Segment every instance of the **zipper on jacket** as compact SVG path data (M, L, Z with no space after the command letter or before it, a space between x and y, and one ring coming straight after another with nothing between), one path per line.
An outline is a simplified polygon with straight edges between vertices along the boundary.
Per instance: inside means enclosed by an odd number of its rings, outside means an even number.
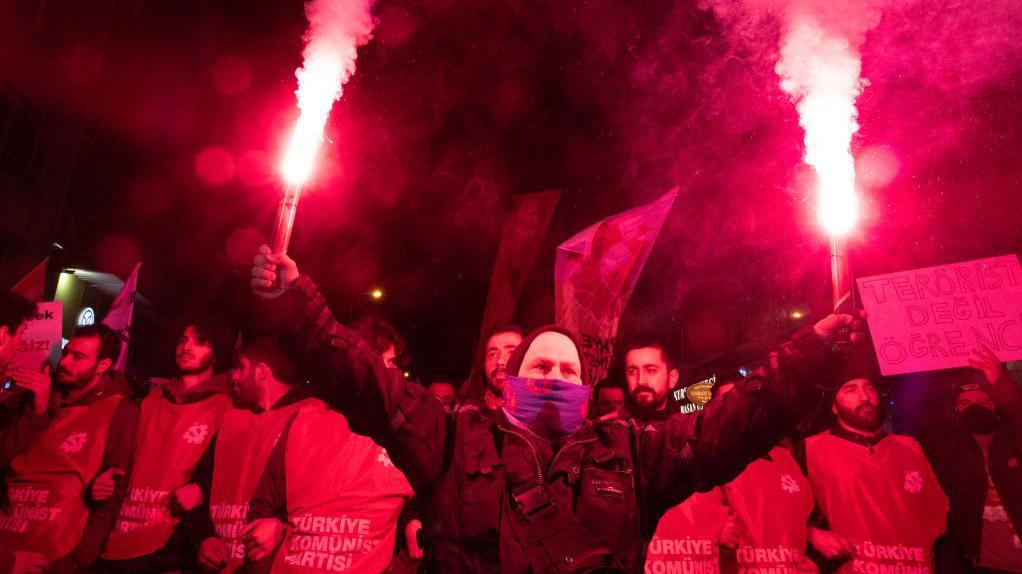
M511 429L501 426L497 426L500 430L506 433L511 434L520 438L527 444L533 456L535 463L537 477L540 482L545 484L545 480L540 457L536 448L526 435Z
M541 462L538 452L530 439L524 434L519 432L502 426L497 426L501 431L518 437L526 443L532 453L536 467L536 474L538 479L545 484L545 480ZM569 448L574 446L591 443L596 441L595 436L585 439L570 441L560 448L551 460L550 467L553 468L560 454Z
M572 441L570 441L563 446L558 451L553 457L551 462L550 467L553 468L560 454L569 448L573 446L591 443L596 441L595 437L590 438Z

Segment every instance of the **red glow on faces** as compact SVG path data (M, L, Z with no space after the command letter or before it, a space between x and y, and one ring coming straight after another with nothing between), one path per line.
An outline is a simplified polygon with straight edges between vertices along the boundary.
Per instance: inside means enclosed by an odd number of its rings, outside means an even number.
M213 64L210 71L213 84L218 91L225 95L236 95L248 89L252 78L249 64L243 59L235 55L228 55L220 58Z
M197 177L208 186L216 187L221 186L233 179L236 170L233 155L227 149L216 146L209 146L201 151L196 157L194 167Z

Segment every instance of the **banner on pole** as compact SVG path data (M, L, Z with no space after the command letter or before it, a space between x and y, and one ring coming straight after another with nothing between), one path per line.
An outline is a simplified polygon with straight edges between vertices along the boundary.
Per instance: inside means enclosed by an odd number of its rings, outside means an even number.
M120 337L122 345L119 358L113 368L123 373L126 368L134 304L141 263L137 263L131 274L114 300L102 323L117 332Z
M44 297L46 274L46 268L50 259L46 257L37 266L21 279L11 288L11 292L18 294L33 302L43 301Z
M479 338L484 337L493 326L512 321L521 295L547 233L548 227L560 198L560 191L553 190L514 196L512 214L503 229L491 276ZM480 341L478 347L485 345L486 341Z
M597 381L605 376L613 359L614 343L620 319L678 192L674 189L650 204L627 211L596 223L563 243L557 248L555 264L555 307L557 324L576 333L580 337L582 360L587 364L592 380Z

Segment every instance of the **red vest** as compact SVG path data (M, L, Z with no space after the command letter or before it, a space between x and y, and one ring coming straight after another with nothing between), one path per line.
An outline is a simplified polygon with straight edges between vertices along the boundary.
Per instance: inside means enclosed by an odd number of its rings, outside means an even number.
M224 413L232 407L231 399L225 393L218 393L200 401L186 404L175 404L163 397L161 389L154 389L142 403L134 452L134 460L127 493L103 554L105 559L122 560L148 555L160 549L167 543L180 519L171 516L169 502L173 491L187 483L196 465L210 445L220 426Z
M682 573L687 574L716 574L719 570L719 544L721 532L728 515L728 509L723 504L721 489L716 488L706 493L695 493L683 502L667 511L660 520L653 538L648 546L644 572L648 574Z
M210 514L217 536L225 542L228 548L228 566L220 572L233 572L243 566L245 555L240 531L246 523L249 506L252 497L265 470L267 462L289 420L303 407L315 406L319 404L315 399L305 399L280 408L257 414L247 410L235 409L226 413L218 435L214 460L214 470L210 498Z
M808 473L814 494L833 532L849 540L856 547L855 556L839 570L848 573L877 573L896 572L900 574L929 573L933 570L932 550L935 539L945 531L948 501L919 445L909 437L889 435L872 448L824 432L806 440Z
M288 434L285 457L288 522L284 541L273 566L273 572L301 573L342 571L353 574L382 572L390 562L393 554L396 526L402 507L412 497L412 490L404 476L392 463L386 452L369 438L352 433L342 415L322 406L316 409L302 409Z
M723 487L729 506L737 516L744 530L742 542L736 552L739 569L742 574L757 574L761 572L784 574L797 572L798 564L804 560L804 551L807 541L807 522L814 506L813 492L810 485L788 448L777 446L769 452L769 458L761 458L751 463L735 480Z
M124 396L114 395L85 405L64 407L42 435L23 453L13 460L7 482L10 505L9 512L0 516L0 547L12 550L39 552L51 561L66 556L79 543L90 513L84 502L84 490L101 470L110 422Z

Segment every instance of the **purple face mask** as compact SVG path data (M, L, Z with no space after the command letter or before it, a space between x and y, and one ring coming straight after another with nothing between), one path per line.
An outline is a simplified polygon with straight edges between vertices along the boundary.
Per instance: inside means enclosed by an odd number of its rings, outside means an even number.
M536 379L506 375L503 396L503 411L543 438L555 440L579 430L582 426L587 415L589 399L589 387L555 379Z

